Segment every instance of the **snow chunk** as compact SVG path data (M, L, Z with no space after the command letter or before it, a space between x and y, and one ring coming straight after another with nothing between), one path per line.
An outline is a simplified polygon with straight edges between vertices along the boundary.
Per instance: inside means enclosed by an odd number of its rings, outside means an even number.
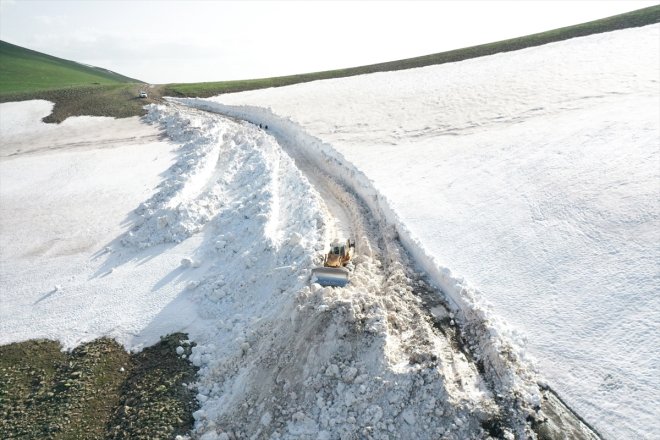
M403 411L402 416L405 422L410 425L414 425L416 421L416 420L415 416L412 410L408 409L407 409Z
M335 364L331 364L326 368L325 373L325 375L331 377L335 377L339 376L339 367Z
M266 411L261 417L260 419L260 423L265 426L267 426L271 423L272 419L272 416L270 412Z

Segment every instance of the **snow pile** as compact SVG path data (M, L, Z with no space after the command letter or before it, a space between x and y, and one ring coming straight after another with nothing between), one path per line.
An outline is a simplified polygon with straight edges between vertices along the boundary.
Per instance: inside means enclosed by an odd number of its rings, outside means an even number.
M180 242L193 237L197 247L190 255L181 259L178 271L198 272L186 283L187 299L198 305L200 317L209 321L213 331L220 329L239 333L251 324L289 300L285 292L295 292L304 285L312 265L312 258L323 245L321 238L324 223L318 198L288 156L284 154L273 139L249 124L241 124L202 112L189 110L182 111L170 106L151 106L148 121L162 125L170 137L179 144L177 161L168 171L153 197L139 206L137 223L120 239L124 245L140 249L164 243ZM196 339L199 344L192 359L198 363L202 357L200 351L213 349L204 345L204 339ZM303 205L298 202L304 196L309 201ZM209 332L209 328L201 327L203 332Z
M390 225L395 227L404 247L445 292L461 323L470 334L470 323L483 323L489 331L476 330L473 342L495 372L511 370L526 356L519 348L521 337L494 320L484 296L499 315L525 333L532 354L542 359L541 372L569 404L610 438L651 436L658 429L655 405L660 387L652 362L657 351L657 296L658 250L649 244L658 242L658 119L659 25L586 37L458 63L227 95L187 103L268 125L281 142L307 149L320 168L330 168ZM483 295L460 278L464 275Z
M219 166L218 160L222 148L230 150L236 143L223 143L223 136L226 132L227 126L202 115L191 115L187 118L176 118L161 112L152 111L146 116L148 121L161 124L172 141L181 144L177 152L177 161L169 170L170 178L163 181L152 198L140 205L136 212L140 217L123 241L143 248L166 242L179 242L200 230L210 219L214 217L222 206L223 185L216 185L216 181L221 178L231 180L232 176ZM222 155L236 152L222 151Z
M463 358L451 359L451 363L438 360L432 366L429 351L413 365L406 360L393 368L387 355L396 356L388 351L388 328L392 323L393 307L386 307L382 299L356 289L342 290L315 286L298 293L296 310L287 310L269 325L258 328L241 344L242 350L233 357L205 364L199 390L203 408L195 414L197 433L230 433L238 438L254 436L269 438L349 438L367 436L377 439L395 436L411 438L435 438L447 435L453 438L484 437L482 423L497 416L497 408L475 369ZM411 343L428 324L421 319L417 330L404 329ZM436 346L418 347L419 351L431 350L440 354L450 351L439 339ZM210 435L201 438L222 438ZM392 304L400 300L392 297Z

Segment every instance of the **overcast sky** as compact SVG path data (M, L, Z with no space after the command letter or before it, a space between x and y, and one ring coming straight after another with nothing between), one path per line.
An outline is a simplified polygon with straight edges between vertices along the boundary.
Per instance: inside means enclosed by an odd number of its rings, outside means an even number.
M415 2L281 1L104 1L98 0L76 1L0 0L0 39L15 44L60 57L107 68L128 76L153 83L209 81L265 77L349 67L423 55L524 35L587 21L659 4L655 1L462 1Z

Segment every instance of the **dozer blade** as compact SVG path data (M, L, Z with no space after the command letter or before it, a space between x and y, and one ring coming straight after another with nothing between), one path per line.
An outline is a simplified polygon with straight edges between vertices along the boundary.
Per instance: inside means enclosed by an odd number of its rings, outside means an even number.
M342 287L349 283L349 273L348 269L341 267L342 268L322 267L317 267L312 270L311 282L320 284L322 286L337 286Z

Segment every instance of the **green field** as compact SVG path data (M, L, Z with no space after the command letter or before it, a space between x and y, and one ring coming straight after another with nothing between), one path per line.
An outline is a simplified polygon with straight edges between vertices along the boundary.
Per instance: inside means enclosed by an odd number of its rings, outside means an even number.
M654 6L603 19L522 37L434 54L401 60L350 68L288 76L236 81L170 84L164 86L163 93L167 96L195 97L207 97L219 94L273 87L277 87L318 80L345 77L378 72L393 71L461 61L473 58L522 49L577 37L634 27L639 27L660 22L660 6Z
M112 71L59 58L0 41L0 102L20 101L34 99L44 99L55 103L53 113L43 120L47 122L60 122L70 116L80 115L126 117L142 114L145 101L137 97L139 90L145 86L142 82L116 73Z
M418 57L364 66L279 77L234 81L170 84L148 87L149 98L140 100L136 95L146 84L107 70L57 58L0 41L0 102L5 102L35 99L45 99L55 103L53 113L44 120L47 122L60 122L70 116L83 115L125 117L144 114L143 104L161 101L162 96L205 97L226 93L289 85L317 80L345 77L371 73L406 69L453 62L531 47L572 38L633 27L638 27L660 22L660 5L658 5L603 19L522 37Z
M65 87L118 84L123 83L135 83L140 81L120 75L111 71L51 56L2 41L0 41L0 94L31 92L58 89Z

